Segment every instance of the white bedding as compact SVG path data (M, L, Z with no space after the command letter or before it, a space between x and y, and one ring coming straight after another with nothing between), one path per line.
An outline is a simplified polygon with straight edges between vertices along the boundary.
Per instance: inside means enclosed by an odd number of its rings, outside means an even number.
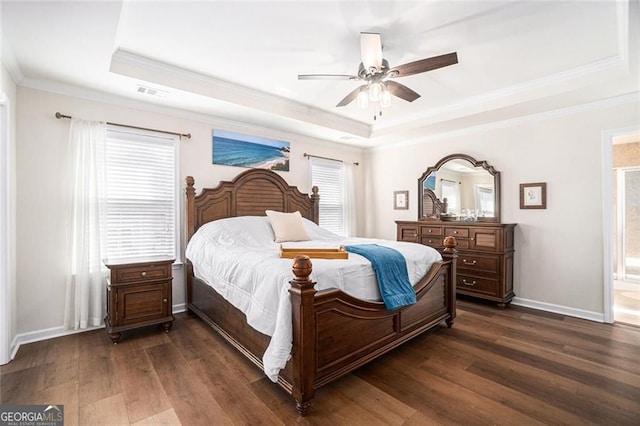
M245 314L249 325L264 334L272 337L263 357L265 373L273 382L277 381L279 370L283 368L290 357L292 346L291 303L288 290L292 279L292 260L279 257L280 243L275 243L273 231L267 217L247 216L219 220L205 224L193 235L186 248L186 256L193 264L195 276L206 282L228 301ZM355 253L349 253L348 260L312 259L313 269L311 276L318 290L336 287L357 298L376 301L381 299L374 272L369 261ZM318 227L315 223L304 219L304 227L312 241L281 244L285 247L337 247L341 245L374 243L394 248L405 256L410 282L414 286L430 268L433 263L442 259L439 253L430 247L417 244L376 239L344 238Z

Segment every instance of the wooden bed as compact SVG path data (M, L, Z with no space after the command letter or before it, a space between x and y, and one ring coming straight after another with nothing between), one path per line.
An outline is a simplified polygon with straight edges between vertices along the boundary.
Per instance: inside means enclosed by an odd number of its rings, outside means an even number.
M444 253L444 260L435 264L420 282L415 286L418 302L414 305L392 311L385 309L384 303L359 300L335 289L316 291L309 277L312 266L308 256L297 256L292 263L291 297L293 313L293 346L292 357L280 374L278 382L294 398L298 412L306 416L316 389L344 375L444 321L450 328L455 318L455 240L449 236ZM193 177L186 177L187 209L187 236L189 240L201 225L217 219L239 216L264 216L267 209L288 212L300 211L303 217L318 223L318 193L315 187L311 196L301 193L297 188L290 186L277 173L259 169L251 169L242 173L229 182L221 182L217 188L204 189L196 196ZM244 314L230 304L204 282L194 276L192 264L187 260L187 302L189 311L199 316L256 365L263 369L261 360L270 338L247 325Z

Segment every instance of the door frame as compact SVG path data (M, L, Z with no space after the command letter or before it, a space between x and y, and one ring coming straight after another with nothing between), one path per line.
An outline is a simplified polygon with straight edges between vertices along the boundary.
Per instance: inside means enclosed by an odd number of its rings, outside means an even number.
M604 323L614 323L614 275L613 260L614 246L613 211L612 207L613 203L613 140L618 137L636 134L640 134L640 126L625 127L627 128L604 130L601 135L602 157L602 215L603 221L602 225L603 237L603 285L604 297L603 299Z
M0 366L8 363L11 359L11 350L13 322L13 316L12 273L13 269L12 252L12 233L11 229L12 213L12 164L12 150L10 144L9 111L10 107L8 100L4 93L0 93L0 156L2 160L0 176Z

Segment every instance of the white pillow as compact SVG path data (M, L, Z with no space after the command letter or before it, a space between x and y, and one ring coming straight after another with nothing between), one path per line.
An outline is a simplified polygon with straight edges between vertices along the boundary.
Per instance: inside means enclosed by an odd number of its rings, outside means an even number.
M304 227L302 217L299 211L292 213L286 213L270 210L266 210L265 212L269 219L275 235L275 242L298 241L308 241L310 239Z

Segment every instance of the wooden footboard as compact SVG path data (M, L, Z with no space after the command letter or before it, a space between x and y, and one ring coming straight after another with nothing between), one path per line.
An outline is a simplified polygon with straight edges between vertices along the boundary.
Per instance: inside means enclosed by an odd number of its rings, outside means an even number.
M316 389L348 373L444 321L450 328L456 315L455 306L455 240L450 236L445 243L444 261L436 263L415 287L417 296L417 303L397 310L387 310L382 302L369 302L354 298L336 289L317 291L309 277L312 270L311 260L306 256L299 256L294 259L293 270L295 277L291 282L293 334L293 346L292 357L280 374L278 382L295 399L297 409L301 415L306 415ZM210 325L257 366L263 368L261 357L269 344L269 337L258 332L247 325L244 314L231 305L208 285L193 276L189 265L187 281L189 298L188 307Z

